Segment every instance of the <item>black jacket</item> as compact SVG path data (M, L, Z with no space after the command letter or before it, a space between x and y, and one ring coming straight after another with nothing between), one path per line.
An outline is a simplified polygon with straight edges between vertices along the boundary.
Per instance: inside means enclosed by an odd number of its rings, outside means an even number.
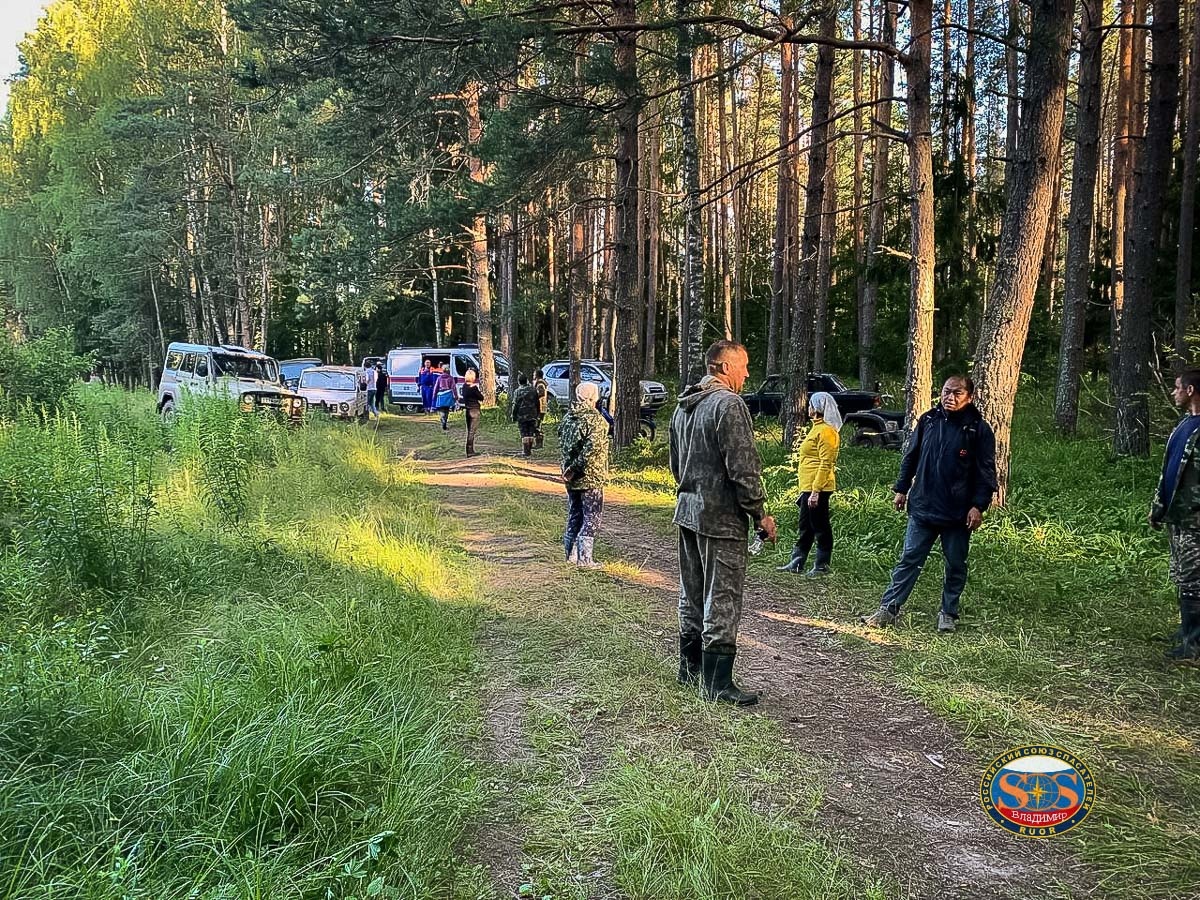
M963 524L972 506L982 511L987 509L997 488L995 457L995 436L974 405L970 405L954 413L948 413L938 407L922 415L904 453L894 491L908 495L908 512L911 517L934 524Z

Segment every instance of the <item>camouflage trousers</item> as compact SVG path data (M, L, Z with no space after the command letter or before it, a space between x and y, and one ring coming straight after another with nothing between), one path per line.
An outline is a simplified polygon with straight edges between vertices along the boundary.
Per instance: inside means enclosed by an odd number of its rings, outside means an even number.
M1171 581L1181 589L1200 592L1200 530L1185 528L1169 523L1168 530L1170 552L1169 575Z
M680 526L679 533L680 592L679 614L681 635L685 638L701 636L703 649L726 648L731 650L736 646L742 607L747 564L747 539L719 539L707 537Z

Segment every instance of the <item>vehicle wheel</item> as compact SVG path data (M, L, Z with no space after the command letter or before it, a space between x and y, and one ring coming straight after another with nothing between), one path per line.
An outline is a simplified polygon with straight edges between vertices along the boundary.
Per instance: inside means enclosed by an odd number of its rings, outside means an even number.
M160 408L160 412L162 419L166 422L170 422L174 420L175 414L175 408L174 401L167 397Z
M641 436L651 442L654 441L656 434L656 426L654 423L643 421L639 421L639 431Z
M882 437L865 427L859 427L856 431L851 440L851 445L855 447L875 448L879 448L883 446Z

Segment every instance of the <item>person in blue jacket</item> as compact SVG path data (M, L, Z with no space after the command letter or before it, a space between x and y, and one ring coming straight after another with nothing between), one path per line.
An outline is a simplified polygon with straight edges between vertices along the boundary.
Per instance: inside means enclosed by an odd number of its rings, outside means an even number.
M971 534L978 528L997 488L994 433L973 403L974 384L968 376L954 376L946 380L941 393L941 404L920 417L904 453L894 491L894 504L897 511L907 508L909 517L901 559L895 567L878 609L861 620L871 627L886 627L896 622L902 605L911 593L935 542L940 538L945 564L945 576L937 627L939 632L954 632L959 614L960 598L967 581L967 559Z
M440 374L434 368L429 360L425 360L417 379L419 389L422 400L423 410L426 414L432 412L434 407L434 389Z

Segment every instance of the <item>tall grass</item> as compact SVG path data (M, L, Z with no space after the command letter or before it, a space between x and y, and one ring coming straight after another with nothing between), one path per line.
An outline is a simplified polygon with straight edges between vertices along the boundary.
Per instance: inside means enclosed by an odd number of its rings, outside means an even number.
M471 704L454 699L453 687L473 680L475 609L432 592L426 569L456 574L461 596L473 590L450 546L430 537L433 512L421 495L385 465L385 450L362 432L321 428L293 433L219 404L198 404L165 428L142 400L90 391L75 414L46 418L26 414L0 423L0 584L0 898L475 896L476 878L454 852L482 797L462 749L475 724Z

